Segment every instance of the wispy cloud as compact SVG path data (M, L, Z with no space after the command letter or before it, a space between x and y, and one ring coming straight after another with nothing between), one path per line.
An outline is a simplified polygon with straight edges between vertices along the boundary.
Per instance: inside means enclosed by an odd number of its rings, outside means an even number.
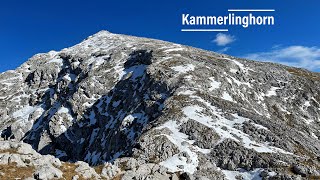
M215 42L217 46L225 46L235 41L236 40L234 36L229 35L227 34L219 33L215 36L217 37L213 40L214 44Z
M291 66L299 67L304 68L311 70L320 70L320 48L316 47L297 46L293 46L283 47L279 46L277 47L273 47L270 51L266 52L262 52L252 53L244 55L245 58L255 60L280 63Z

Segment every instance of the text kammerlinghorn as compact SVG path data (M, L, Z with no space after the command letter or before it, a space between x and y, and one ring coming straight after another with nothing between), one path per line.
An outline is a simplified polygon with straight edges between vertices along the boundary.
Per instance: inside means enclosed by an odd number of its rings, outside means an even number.
M251 13L247 15L241 16L235 15L234 13L230 13L226 16L192 16L189 14L182 14L182 25L218 25L223 26L236 25L240 25L246 28L252 25L274 25L274 16L255 16Z

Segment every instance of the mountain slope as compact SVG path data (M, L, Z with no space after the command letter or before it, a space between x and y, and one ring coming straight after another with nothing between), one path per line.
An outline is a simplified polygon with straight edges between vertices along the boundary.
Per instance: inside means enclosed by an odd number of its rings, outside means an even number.
M23 141L29 144L41 154L52 154L64 161L85 161L92 165L98 165L109 161L122 168L124 179L135 176L139 178L148 176L155 177L151 172L143 174L139 167L158 165L157 173L169 178L171 173L181 174L181 178L196 178L221 179L225 177L232 179L240 174L246 179L263 176L269 178L315 177L320 175L320 117L319 74L277 64L256 62L232 57L163 41L113 34L106 31L101 31L77 45L60 51L36 55L14 71L8 71L0 75L0 126L2 138Z

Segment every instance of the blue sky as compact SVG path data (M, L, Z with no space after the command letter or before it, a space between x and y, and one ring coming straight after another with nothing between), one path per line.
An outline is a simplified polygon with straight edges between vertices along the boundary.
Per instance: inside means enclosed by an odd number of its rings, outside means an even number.
M319 21L320 13L319 9L320 5L320 0L310 0L306 1L298 0L193 0L165 0L157 1L153 0L117 1L95 0L87 1L63 0L50 1L36 0L24 1L12 0L1 2L0 11L0 72L10 69L14 69L36 53L58 50L77 44L87 37L103 29L111 32L159 39L184 44L209 50L223 52L227 54L255 59L272 61L307 68L313 71L320 71L320 26ZM187 13L195 15L227 15L227 9L275 9L276 11L272 13L275 17L275 26L255 26L245 29L239 26L228 27L229 32L222 34L215 32L181 32L182 25L181 20L182 13Z

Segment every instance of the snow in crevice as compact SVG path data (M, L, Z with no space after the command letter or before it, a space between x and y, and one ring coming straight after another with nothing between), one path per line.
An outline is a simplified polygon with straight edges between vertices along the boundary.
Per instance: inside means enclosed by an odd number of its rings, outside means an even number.
M312 131L311 136L312 137L318 140L319 139L318 136L316 136Z
M183 90L185 91L181 91L176 94L178 95L192 95L196 93L196 91L188 90Z
M227 77L226 78L227 82L232 85L233 83L231 79Z
M66 137L68 137L68 134L64 132L66 132L69 125L73 123L72 122L74 119L72 115L71 114L70 109L62 106L63 107L60 107L58 111L56 113L61 115L65 115L63 116L59 116L57 123L59 126L59 130L58 128L56 133L58 133L60 135L64 133L65 133ZM64 118L65 117L67 118Z
M186 134L179 132L179 126L176 121L174 121L170 120L161 126L156 129L160 129L167 128L171 131L171 135L162 134L165 136L174 144L177 146L180 152L186 152L189 156L191 158L189 162L186 157L181 156L181 154L177 154L160 163L160 165L166 167L172 172L182 171L187 172L192 174L195 172L199 162L197 153L192 151L192 146L193 142L192 140L188 140L188 136ZM182 165L183 165L183 169L181 169L177 166Z
M137 65L130 67L126 69L119 65L118 64L115 68L116 74L118 74L118 81L131 78L130 79L135 81L137 78L142 77L144 76L147 66L148 65Z
M192 98L199 101L203 106L196 105L188 106L183 109L184 114L189 118L194 120L212 129L217 133L218 133L220 137L222 142L223 140L228 138L241 143L245 148L252 149L258 152L272 153L276 153L293 154L283 150L279 148L268 145L268 143L262 143L256 142L250 138L250 136L237 128L236 127L243 124L244 122L248 122L251 120L240 116L236 114L232 114L233 118L232 120L227 119L223 116L223 112L200 97L196 96L189 96ZM208 115L207 109L212 114ZM204 109L206 109L206 113L203 113ZM263 128L262 126L259 128Z
M19 121L27 122L31 114L32 114L36 111L43 111L43 109L41 105L39 106L26 106L17 111L12 114L12 117L21 120Z
M123 119L121 123L120 130L125 132L126 135L127 133L127 138L133 143L135 140L136 134L140 135L138 131L133 127L135 126L131 126L133 123L142 125L142 127L145 127L147 125L148 121L148 116L143 112L139 113L136 113L130 114L124 117L123 118L124 114L119 117L119 119Z
M69 82L77 80L76 79L76 75L74 74L66 74L65 77L64 75L62 79L66 80L64 81L69 81Z
M252 88L251 84L248 82L242 82L238 80L233 77L230 77L233 81L234 82L238 85L236 86L242 86L240 85L249 86L247 87Z
M280 106L277 106L279 110L286 113L287 114L292 114L287 110L286 110L284 106L278 105Z
M250 71L250 69L245 67L244 64L241 63L236 60L228 58L223 58L230 61L231 61L237 65L241 71L247 73L249 69ZM233 71L235 70L231 70L229 71Z
M307 107L307 108L311 106L310 101L304 101L306 102L302 105L306 107Z
M165 50L164 52L167 53L178 51L182 51L186 49L185 48L179 47L177 48L173 48Z
M258 129L262 129L270 131L269 130L269 129L259 124L254 123L250 123Z
M228 101L235 102L231 96L225 91L224 91L221 98Z
M117 64L114 68L114 74L118 74L118 78L117 78L119 82L122 78L123 78L126 73L124 70L124 66L123 68L122 66L118 64L118 66Z

